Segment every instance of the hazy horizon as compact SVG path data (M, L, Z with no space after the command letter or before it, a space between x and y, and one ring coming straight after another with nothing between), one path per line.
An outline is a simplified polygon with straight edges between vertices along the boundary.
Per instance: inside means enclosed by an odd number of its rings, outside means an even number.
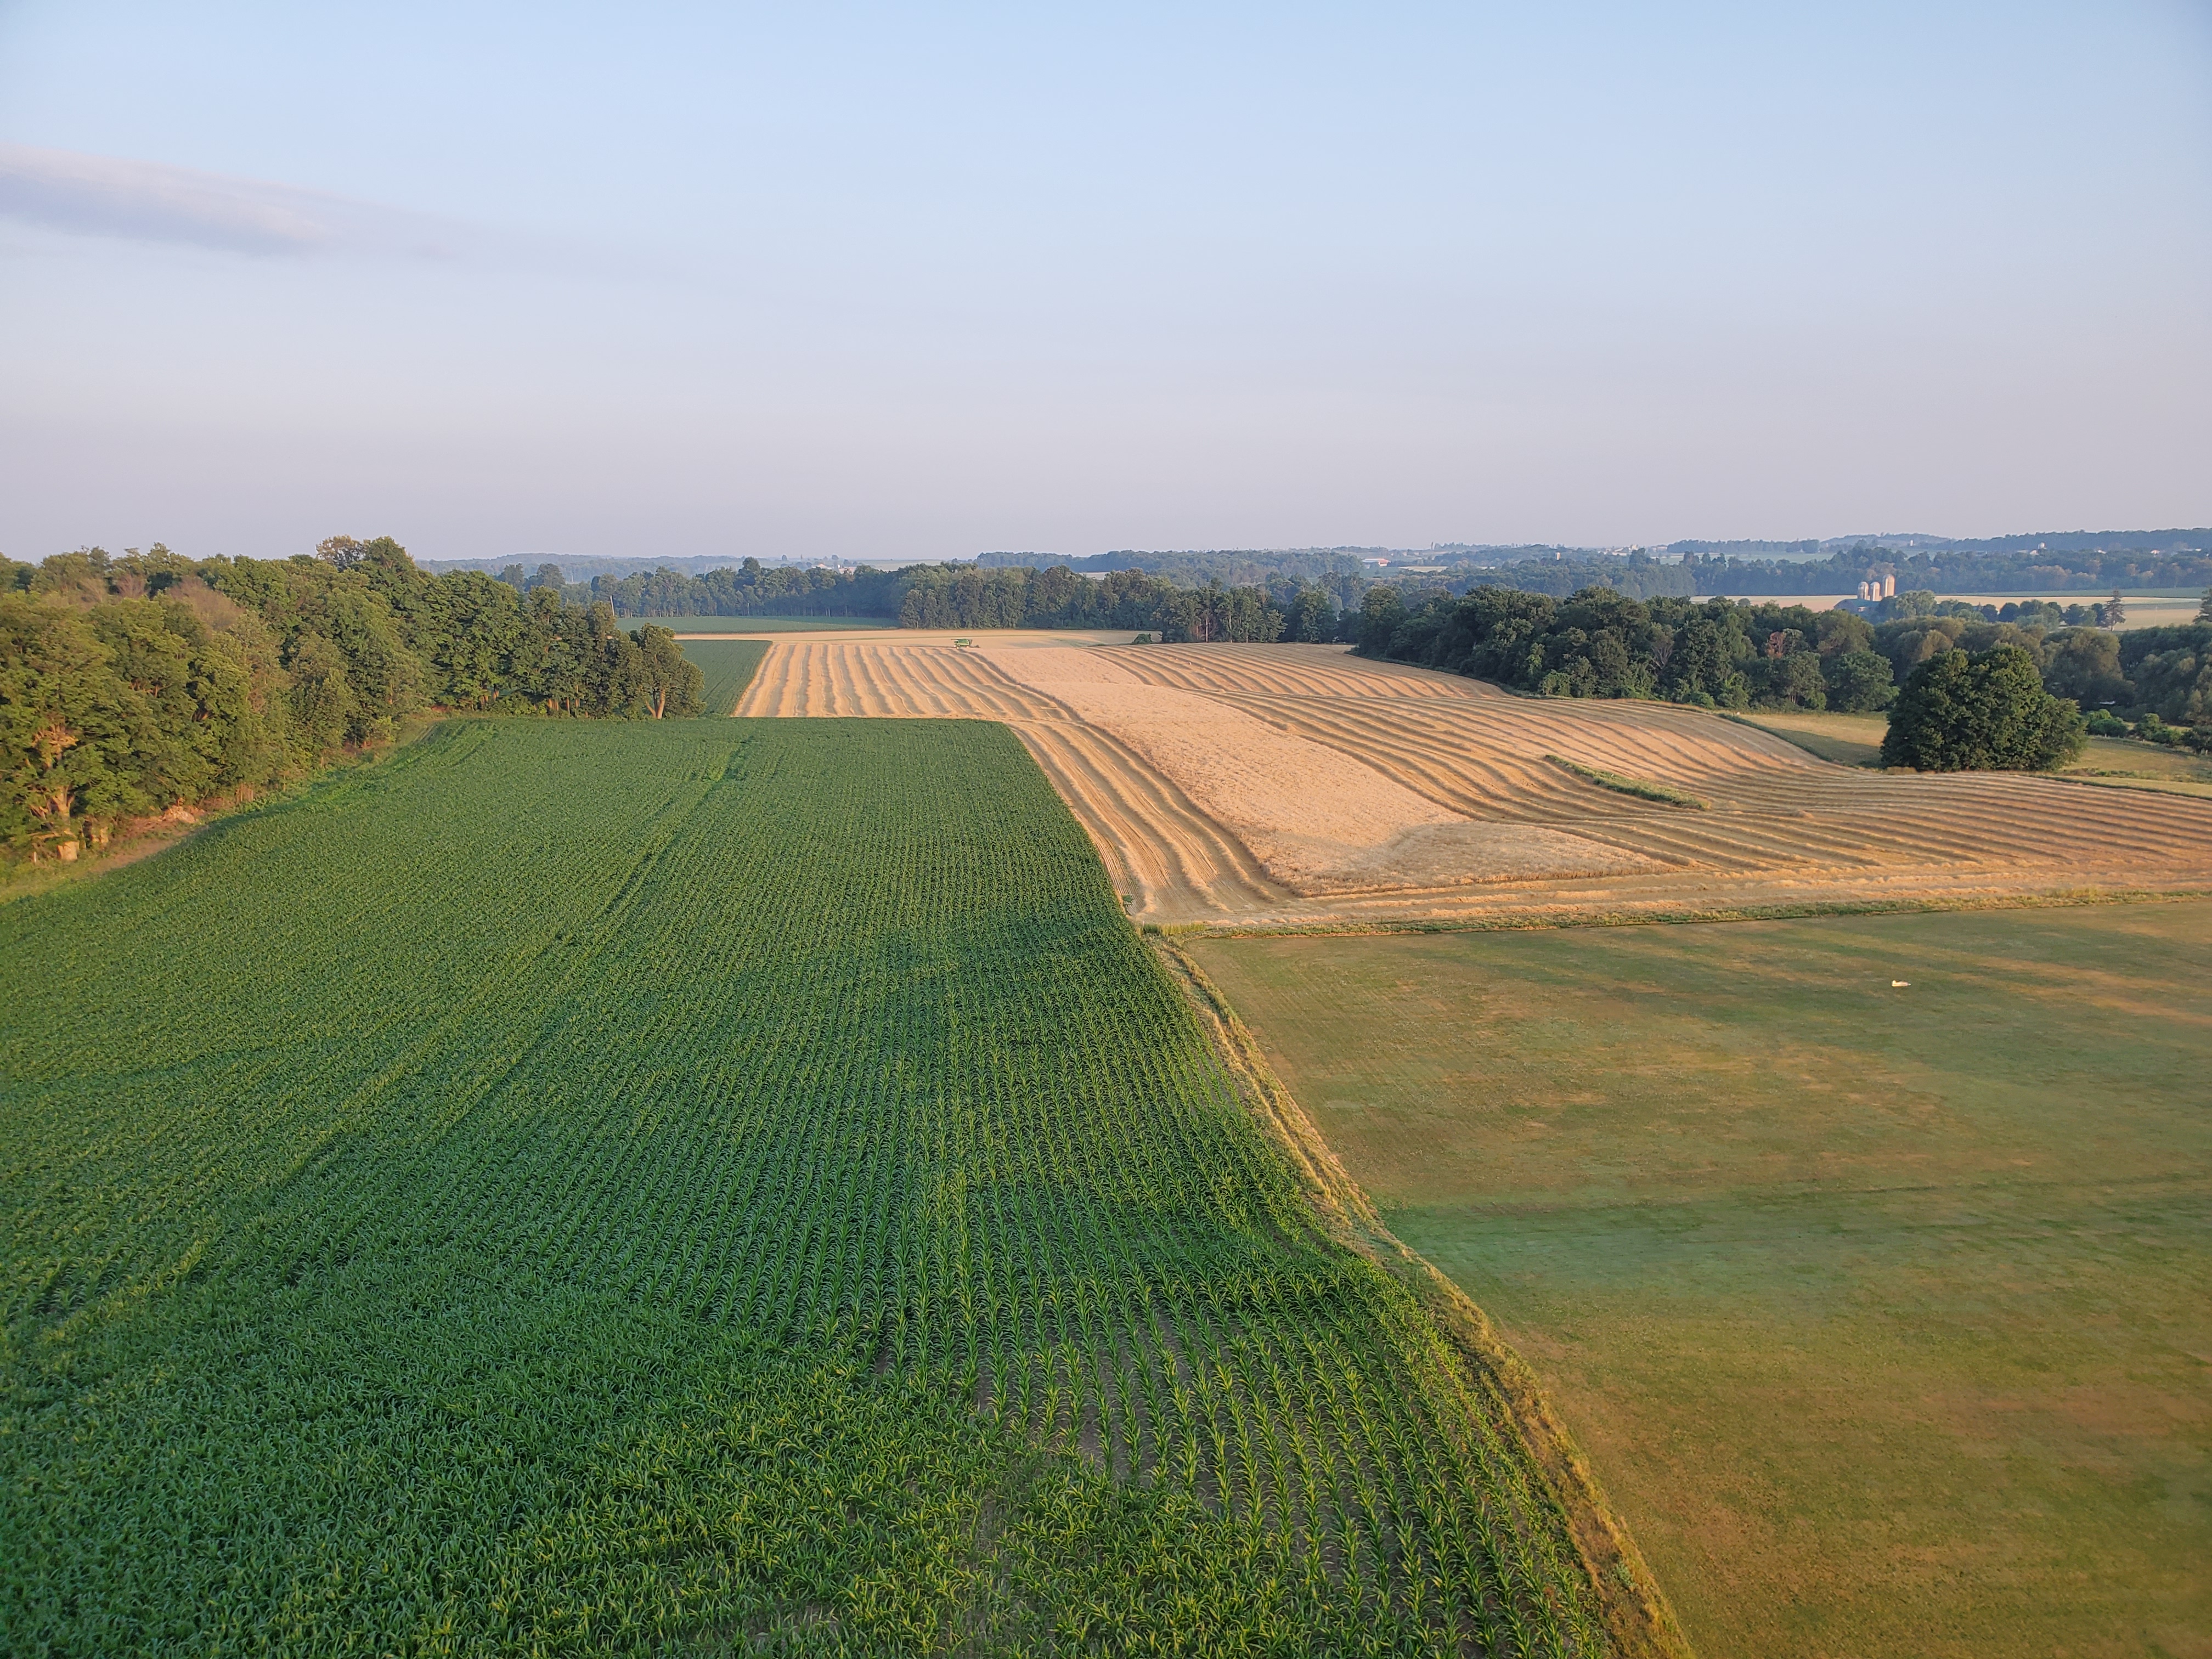
M1154 10L1050 17L996 10L661 9L647 16L515 8L24 3L0 15L0 552L31 560L84 543L278 556L334 532L395 535L422 559L833 556L902 562L984 551L1554 543L1586 547L1916 532L1958 538L2212 523L2212 8L2172 0L2095 9L1954 5L1789 16L1747 7Z
M1272 546L1104 548L1073 552L1058 549L991 549L941 556L946 562L970 562L985 556L1085 559L1117 555L1344 553L1411 555L1455 550L1554 547L1579 553L1661 553L1680 543L1818 544L1829 548L1917 538L1935 544L2034 536L2062 538L2212 533L2212 526L2114 526L2000 532L1990 538L1949 537L1930 531L1873 531L1822 536L1729 538L1685 536L1670 544L1575 544L1540 539L1515 543L1477 542L1464 538L1408 547L1374 542L1286 543ZM547 550L520 550L509 552L447 556L423 555L420 562L451 565L562 561L603 562L611 561L694 562L731 556L665 550L645 554L607 554ZM829 557L832 555L756 553L764 562Z

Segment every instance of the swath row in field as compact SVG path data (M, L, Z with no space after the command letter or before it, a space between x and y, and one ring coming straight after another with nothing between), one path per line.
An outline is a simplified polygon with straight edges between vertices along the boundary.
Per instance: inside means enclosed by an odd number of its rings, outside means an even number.
M1905 778L1823 764L1780 738L1695 711L1650 704L1547 702L1509 696L1485 684L1310 647L1157 647L1097 650L1032 635L962 651L940 641L823 641L775 647L741 714L963 715L1013 723L1092 837L1136 915L1146 920L1313 923L1591 910L1652 911L1995 897L2086 886L2172 889L2212 885L2212 806L2002 774ZM1686 791L1711 803L1695 816L1603 788L1546 759L1554 754L1583 766Z

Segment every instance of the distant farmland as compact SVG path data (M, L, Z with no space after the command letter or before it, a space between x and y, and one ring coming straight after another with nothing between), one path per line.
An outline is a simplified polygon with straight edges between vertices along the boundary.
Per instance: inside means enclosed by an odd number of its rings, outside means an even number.
M1467 1652L1597 1656L1635 1578L1625 1559L1587 1565L1492 1384L1404 1279L1359 1250L1240 1097L1185 1000L1126 922L1086 841L1012 734L980 722L465 723L138 866L0 909L6 1349L0 1355L0 1607L13 1652L951 1651Z

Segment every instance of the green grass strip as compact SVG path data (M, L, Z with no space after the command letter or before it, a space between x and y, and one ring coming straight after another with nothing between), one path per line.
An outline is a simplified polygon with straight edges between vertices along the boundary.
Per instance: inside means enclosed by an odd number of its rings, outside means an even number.
M1635 779L1606 770L1587 767L1555 754L1547 754L1544 758L1583 781L1613 792L1687 809L1708 810L1711 803L1700 796L1662 784Z
M1833 916L1856 916L2167 902L2212 897L2212 887L2182 886L2166 890L2079 888L2016 894L1932 896L1879 900L1838 900L1697 908L1667 904L1640 910L1587 910L1558 913L1523 911L1480 916L1368 920L1147 926L1142 932L1199 935L1208 939L1536 931L1780 921Z

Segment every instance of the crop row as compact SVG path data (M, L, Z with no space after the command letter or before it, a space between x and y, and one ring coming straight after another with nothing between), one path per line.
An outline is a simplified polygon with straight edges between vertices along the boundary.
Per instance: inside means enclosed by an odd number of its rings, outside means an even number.
M709 717L728 716L735 708L766 657L770 641L758 639L701 640L687 638L681 642L684 657L700 666L705 678L701 698L703 712ZM680 630L687 626L687 619L677 619L671 625Z
M977 722L737 722L678 727L473 726L106 880L0 912L6 1019L4 1619L22 1652L126 1652L180 1646L441 1652L646 1648L720 1630L803 1650L1595 1654L1603 1646L1572 1547L1496 1405L1403 1288L1319 1229L1284 1158L1242 1109L1189 1012L1127 926L1088 844L1011 733Z

